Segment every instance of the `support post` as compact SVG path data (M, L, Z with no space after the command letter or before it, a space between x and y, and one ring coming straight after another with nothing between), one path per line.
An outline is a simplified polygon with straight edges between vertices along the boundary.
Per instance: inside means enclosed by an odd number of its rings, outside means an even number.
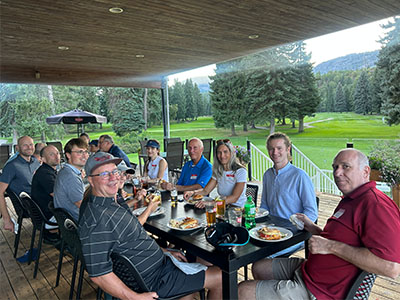
M251 148L250 142L251 141L247 140L247 150L249 151L250 155L250 161L248 165L248 177L249 181L252 181L252 165Z
M170 136L169 112L169 108L168 87L168 81L167 77L163 77L161 87L161 91L162 111L163 129L164 135L164 139L169 138Z

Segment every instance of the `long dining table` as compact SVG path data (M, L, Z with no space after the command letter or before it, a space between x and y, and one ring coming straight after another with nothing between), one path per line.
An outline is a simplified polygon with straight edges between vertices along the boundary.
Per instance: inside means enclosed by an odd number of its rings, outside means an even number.
M292 231L293 237L284 241L274 242L265 242L250 238L250 242L243 246L237 246L227 251L218 251L210 244L206 240L204 233L204 229L200 229L188 231L181 231L168 228L169 220L181 217L193 217L197 219L202 223L206 223L205 210L196 208L192 205L181 202L174 206L168 201L163 201L162 206L166 213L156 216L150 217L144 225L144 228L149 232L168 241L181 248L191 255L201 258L219 267L222 271L223 299L238 299L238 280L237 271L242 267L255 262L277 252L307 239L312 235L309 232L297 230L295 226L288 220L272 216L266 216L261 219L259 225L266 225L283 227Z

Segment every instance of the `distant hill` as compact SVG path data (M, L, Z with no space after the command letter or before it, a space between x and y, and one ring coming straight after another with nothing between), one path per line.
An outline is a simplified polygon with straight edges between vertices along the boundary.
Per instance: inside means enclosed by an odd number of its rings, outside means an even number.
M199 77L195 77L191 78L193 82L197 84L201 93L204 93L209 92L210 87L209 86L210 80L208 76L203 76Z
M374 67L378 60L378 56L379 50L361 53L355 53L333 59L322 63L317 65L314 69L314 73L326 74L331 71L359 70L358 69Z

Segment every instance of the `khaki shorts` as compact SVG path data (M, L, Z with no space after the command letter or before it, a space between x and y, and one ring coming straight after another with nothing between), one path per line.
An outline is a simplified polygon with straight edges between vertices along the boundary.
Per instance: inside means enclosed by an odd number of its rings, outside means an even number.
M264 280L258 281L256 288L256 300L269 299L273 300L278 299L283 299L287 300L289 299L298 300L302 299L313 300L317 299L308 291L302 278L301 265L304 261L304 259L294 258L277 258L273 260L272 265L274 280Z

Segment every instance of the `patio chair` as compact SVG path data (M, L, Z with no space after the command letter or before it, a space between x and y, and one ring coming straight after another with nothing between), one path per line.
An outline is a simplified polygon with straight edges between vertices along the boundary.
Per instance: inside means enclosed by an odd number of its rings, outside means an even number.
M250 184L247 183L246 188L246 193L245 191L246 197L251 196L254 203L257 208L258 189L259 189L258 185ZM245 265L244 268L244 277L246 281L248 278L248 265Z
M164 138L164 151L167 152L167 145L168 143L177 142L181 142L181 138L177 137L179 138Z
M377 276L376 274L367 272L365 271L361 271L361 272L357 277L349 291L346 296L345 300L355 300L368 299L374 283Z
M54 208L53 203L49 203L49 208L53 213L57 221L61 235L61 244L55 287L58 287L62 266L62 262L64 254L64 250L68 247L74 259L71 282L69 297L69 299L72 299L75 285L76 275L78 267L78 262L81 261L80 267L80 271L78 281L78 285L76 293L76 299L80 299L80 296L82 287L84 271L86 268L84 263L83 256L81 249L81 244L77 230L78 226L71 215L63 208ZM98 296L100 292L98 289Z
M111 257L113 264L113 271L124 283L126 285L137 293L151 292L147 285L144 281L141 275L136 268L126 256L112 252ZM204 288L200 290L195 290L190 292L178 294L170 297L164 298L159 297L158 300L166 300L179 299L185 296L196 292L200 292L200 299L205 300L205 292Z
M169 142L167 143L166 152L166 159L168 163L168 170L176 172L180 172L181 169L183 164L184 152L184 141L177 141L175 142Z
M21 202L24 208L27 210L30 217L33 225L32 232L30 247L28 262L29 265L32 260L32 254L36 233L37 230L39 230L38 253L37 260L36 258L34 271L33 278L36 278L39 264L43 239L43 236L45 228L45 224L53 226L57 226L57 224L47 220L45 216L40 208L37 203L33 201L29 195L25 192L21 192L20 195Z
M144 171L143 168L144 168L147 157L146 147L145 147L148 141L149 140L146 139L139 141L140 145L140 149L138 153L139 168L140 176L143 176Z
M24 217L25 218L30 218L29 214L28 213L25 209L21 202L21 201L18 195L16 195L9 187L5 190L12 203L14 207L14 209L18 217L17 221L18 229L16 236L15 234L14 245L14 258L16 257L18 250L21 232L22 225Z
M0 146L0 170L1 170L9 158L10 156L11 149L11 145L9 144L3 144L1 145Z
M209 162L211 158L212 147L213 143L213 139L202 139L203 145L204 146L203 155Z

